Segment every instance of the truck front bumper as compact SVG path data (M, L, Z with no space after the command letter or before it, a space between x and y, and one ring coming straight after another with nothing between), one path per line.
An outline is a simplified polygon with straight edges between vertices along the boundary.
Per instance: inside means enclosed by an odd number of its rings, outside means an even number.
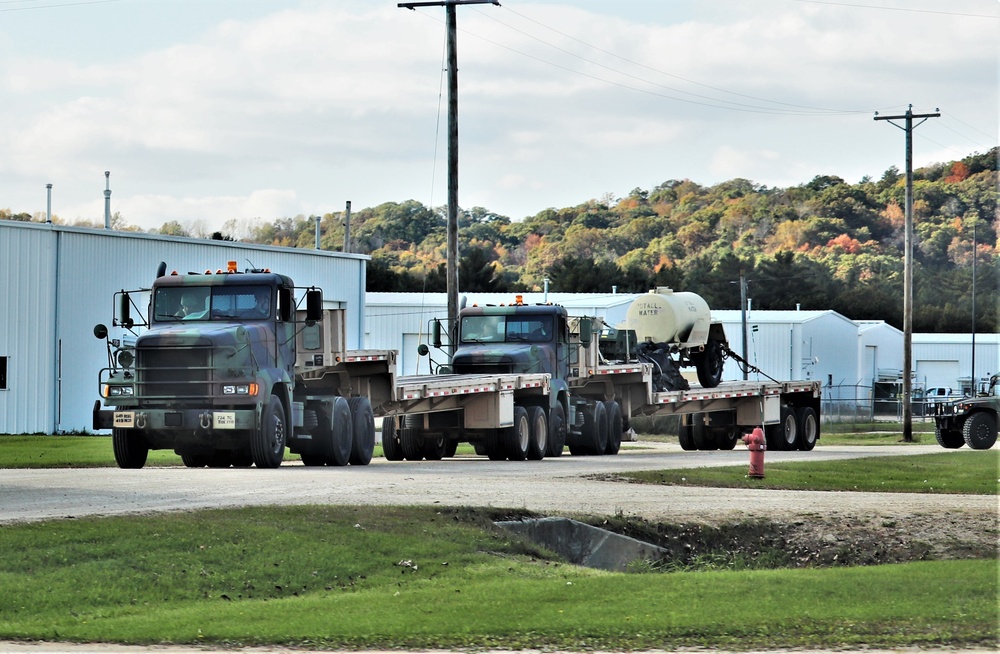
M215 431L228 432L256 428L258 412L255 407L236 409L220 409L186 408L182 409L150 408L102 409L98 400L93 409L93 430L121 428L158 432L182 431L187 432L196 431L211 432Z

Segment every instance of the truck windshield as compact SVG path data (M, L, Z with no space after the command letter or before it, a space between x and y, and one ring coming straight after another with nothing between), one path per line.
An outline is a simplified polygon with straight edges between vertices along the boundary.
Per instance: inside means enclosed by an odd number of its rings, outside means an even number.
M546 342L551 340L553 332L553 323L552 316L467 316L461 320L461 343L528 342Z
M183 321L232 320L264 320L270 318L272 305L272 290L266 286L207 286L203 287L186 286L182 287L163 287L156 289L153 301L153 320L162 322Z

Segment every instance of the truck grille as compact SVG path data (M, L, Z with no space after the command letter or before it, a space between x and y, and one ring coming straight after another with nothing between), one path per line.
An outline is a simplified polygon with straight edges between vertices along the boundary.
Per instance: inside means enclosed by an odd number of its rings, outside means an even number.
M211 395L211 348L186 347L182 348L142 348L137 351L137 365L136 369L139 397L143 399L166 399L177 400L203 398Z
M469 360L453 360L453 372L457 374L510 374L515 372L513 362L506 360L497 361Z

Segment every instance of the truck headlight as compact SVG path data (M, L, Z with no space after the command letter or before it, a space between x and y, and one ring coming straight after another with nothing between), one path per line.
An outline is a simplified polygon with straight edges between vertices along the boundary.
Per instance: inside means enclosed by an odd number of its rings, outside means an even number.
M254 383L243 383L241 384L229 384L223 385L222 389L223 395L235 395L252 396L257 395L258 389L258 384Z
M109 385L105 385L103 391L103 396L107 398L112 397L134 397L134 387L130 385L117 386Z

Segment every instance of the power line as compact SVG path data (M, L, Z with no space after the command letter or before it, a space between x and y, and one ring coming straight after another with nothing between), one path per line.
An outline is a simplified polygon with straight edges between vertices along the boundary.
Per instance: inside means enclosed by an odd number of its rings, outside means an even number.
M923 13L964 17L989 18L995 19L1000 17L996 15L973 14L958 12L951 12L935 10L918 9L907 7L893 7L874 5L868 5L840 2L836 2L829 0L797 0L795 1L812 4L819 4L857 8L916 13Z
M0 8L0 12L9 12L59 8L103 4L126 1L124 0L85 0L81 1L55 4L5 8ZM4 0L1 4L13 3L18 2L22 2L25 0Z

